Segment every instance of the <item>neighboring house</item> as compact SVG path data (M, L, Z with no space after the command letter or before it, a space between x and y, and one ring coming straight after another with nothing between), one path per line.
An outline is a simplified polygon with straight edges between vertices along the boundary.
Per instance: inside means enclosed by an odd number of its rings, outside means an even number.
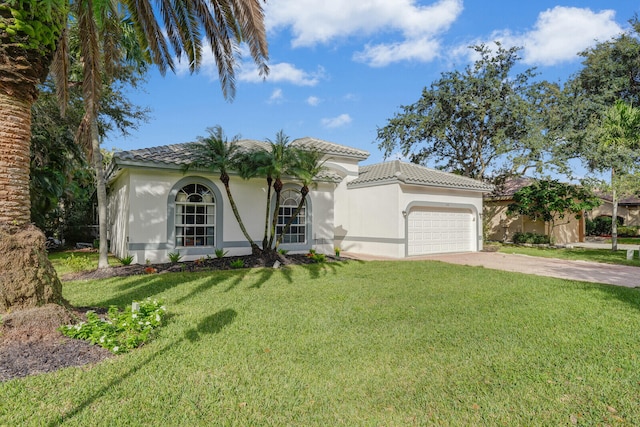
M302 138L291 142L292 146L317 150L325 154L325 171L316 179L317 187L311 188L304 210L279 247L300 253L312 248L323 253L333 253L335 246L349 252L399 258L432 253L482 250L482 194L492 190L491 186L478 181L412 164L395 161L360 167L358 163L368 158L369 152L312 138ZM167 261L169 252L180 252L186 261L213 254L215 248L225 249L230 256L250 253L249 245L244 238L229 205L226 193L217 173L205 170L190 170L184 174L182 167L190 161L187 143L115 153L108 172L109 192L108 228L111 251L118 257L133 255L136 263ZM264 231L266 184L265 178L245 180L232 174L230 185L244 223L251 236L260 245ZM293 179L284 179L278 224L285 224L300 200L299 186ZM259 141L244 140L239 143L249 150L269 145Z
M636 197L626 197L618 201L617 217L622 218L622 225L627 226L640 226L640 198ZM613 204L612 203L612 198L610 194L604 194L600 193L598 195L602 201L602 204L588 213L588 218L592 220L598 217L603 216L612 217Z
M513 235L517 232L531 232L543 235L550 235L550 225L541 220L535 221L525 215L506 215L509 204L513 203L513 196L520 189L534 183L534 178L519 177L509 179L492 193L485 195L484 202L485 239L489 241L512 241ZM558 220L553 232L553 241L559 244L579 242L583 242L586 232L584 217L576 220L575 215L566 215L564 219Z

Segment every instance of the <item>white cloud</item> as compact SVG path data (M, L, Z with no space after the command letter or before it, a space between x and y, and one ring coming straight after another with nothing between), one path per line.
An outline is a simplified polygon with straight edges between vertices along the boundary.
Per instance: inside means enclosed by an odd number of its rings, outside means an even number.
M272 92L268 102L272 104L275 103L280 103L283 99L284 98L282 89L278 88Z
M524 48L520 53L524 63L531 65L553 65L578 59L577 54L600 41L605 41L624 31L615 20L615 10L606 10L595 12L587 8L565 7L557 6L552 9L548 9L540 13L533 29L527 32L517 33L507 30L501 30L493 32L488 41L475 40L472 44L487 43L498 40L505 46L518 46ZM473 60L474 51L460 47L453 50L454 54L462 52Z
M295 67L292 63L284 63L269 64L270 72L266 79L259 75L257 68L251 63L244 63L242 69L238 76L238 80L247 82L256 83L265 81L273 83L288 83L299 86L316 86L325 75L324 69L320 67L314 72L308 72Z
M352 118L347 114L342 114L338 116L333 118L325 118L321 120L322 125L328 128L335 128L344 126L352 122Z
M558 6L540 14L533 30L527 34L523 44L525 48L523 54L526 63L549 65L569 60L574 59L576 54L594 44L594 40L605 41L622 32L622 28L615 22L615 10L606 10L596 13L588 9Z
M282 28L290 28L293 35L292 46L297 47L310 47L321 43L326 44L335 40L352 36L371 36L385 33L395 38L395 42L387 44L372 44L356 55L357 59L375 66L382 66L394 61L409 60L429 61L436 55L439 45L436 39L439 35L447 30L463 10L463 0L437 0L428 5L421 5L415 0L361 0L355 1L333 0L273 0L267 3L266 12L266 24L271 31L276 31Z
M432 60L437 56L440 46L437 41L426 37L419 39L407 40L403 42L390 44L366 45L364 51L355 53L353 58L358 61L367 63L373 67L382 67L394 62L405 61L411 61L428 62Z
M319 105L320 101L320 100L318 97L314 96L309 96L306 101L307 104L311 106L315 106Z

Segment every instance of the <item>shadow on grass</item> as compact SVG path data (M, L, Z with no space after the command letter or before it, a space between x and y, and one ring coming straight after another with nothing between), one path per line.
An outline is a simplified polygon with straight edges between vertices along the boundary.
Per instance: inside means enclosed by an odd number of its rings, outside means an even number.
M637 310L640 310L640 287L631 288L613 285L603 284L596 284L590 283L584 289L591 292L596 292L601 295L603 300L617 300L622 302Z
M141 368L160 356L166 353L183 341L188 340L192 342L200 339L200 334L215 334L220 332L224 327L233 322L237 316L237 312L232 309L225 309L204 318L196 327L185 332L183 337L167 345L158 351L153 353L148 357L117 378L111 381L86 398L74 408L63 414L58 419L47 424L50 426L58 426L70 420L89 407L112 388L121 384L127 379L137 373Z
M338 275L338 269L345 267L345 262L327 262L323 263L304 265L300 267L304 268L308 272L311 279L317 279L330 273L334 275Z
M201 278L203 276L197 275L188 276L191 273L177 273L173 274L169 273L168 274L149 276L142 276L142 279L135 281L133 285L127 286L128 291L113 297L100 303L100 305L108 306L113 305L120 306L129 304L134 300L143 300L154 296L165 291L173 288L177 286L182 286L194 280Z
M200 340L200 334L217 334L226 326L234 321L237 316L237 312L232 309L226 309L204 318L197 326L197 327L186 332L185 336L189 341L194 342Z
M228 276L239 276L243 274L234 273L228 274L213 274L206 279L205 282L198 286L190 292L176 300L175 303L179 304L203 292L207 291L213 287L218 285L228 279ZM238 281L237 277L234 282Z

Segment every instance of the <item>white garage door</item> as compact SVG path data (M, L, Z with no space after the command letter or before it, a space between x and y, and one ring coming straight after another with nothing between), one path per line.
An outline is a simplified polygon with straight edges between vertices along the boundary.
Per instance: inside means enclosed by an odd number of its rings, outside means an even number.
M461 209L457 210L430 208L414 208L408 214L408 256L437 253L474 251L475 224L471 211Z

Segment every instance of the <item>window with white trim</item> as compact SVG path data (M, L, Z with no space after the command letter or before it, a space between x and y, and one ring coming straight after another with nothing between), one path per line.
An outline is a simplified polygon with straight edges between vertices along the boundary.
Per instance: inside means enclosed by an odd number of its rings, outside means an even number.
M289 189L281 192L276 232L278 236L282 234L286 225L296 210L298 206L302 196L299 191ZM282 238L282 243L299 244L306 243L306 206L303 206L299 213L292 223L287 234Z
M181 188L178 192L175 199L175 247L211 246L215 246L215 200L212 191L207 187L201 184L190 184Z

